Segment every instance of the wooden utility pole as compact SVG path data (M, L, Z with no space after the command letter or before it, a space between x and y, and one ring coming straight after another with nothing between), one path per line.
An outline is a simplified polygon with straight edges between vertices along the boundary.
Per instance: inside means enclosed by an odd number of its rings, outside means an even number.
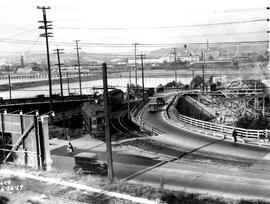
M11 88L12 90L11 85L12 87L11 82L11 78L9 73L8 77L9 85L9 98L12 99Z
M79 83L80 95L82 95L82 91L81 80L81 73L80 64L79 49L82 49L78 47L78 42L81 40L75 40L76 46L76 48L75 48L77 52L77 63L79 75Z
M128 83L127 86L127 92L128 96L127 94L128 106L128 118L130 121L130 88Z
M46 14L46 10L51 8L49 7L39 7L38 5L37 9L42 9L43 15L43 21L39 21L37 22L42 23L45 25L37 27L40 29L44 29L45 33L40 34L40 37L45 37L46 41L47 60L48 72L49 90L50 107L50 111L52 111L53 107L52 96L52 90L51 73L50 61L49 48L49 44L48 39L49 37L53 37L51 32L48 32L49 29L52 29L52 21L47 21Z
M204 62L202 66L202 71L203 85L203 93L205 90L205 51L203 54L203 60Z
M68 70L66 73L67 81L68 95L69 97L70 93L70 88L69 79Z
M138 87L137 80L138 82L137 77L138 79L137 74L137 62L136 64L137 54L136 53L137 45L139 45L139 43L134 43L135 49L134 62L135 76L135 86L136 90L138 90L137 85Z
M57 49L59 48L55 49L56 53L53 54L57 54L58 63L55 65L58 65L59 69L60 86L61 94L61 110L63 119L62 122L64 133L64 137L67 138L66 130L65 125L65 115L64 104L64 100L63 87L62 78L61 65L64 65L60 63L60 54L64 54L64 52L60 52L64 50L62 49Z
M145 59L145 55L141 54L140 56L141 60L142 76L142 98L144 101L144 70L143 63L143 59Z
M176 67L177 59L177 55L176 48L173 48L173 50L172 54L174 55L174 59L175 73L175 78L176 88L177 86L177 65Z
M106 140L107 158L108 174L108 178L111 183L114 179L113 165L112 152L111 144L110 127L110 122L109 107L108 94L107 75L107 67L106 63L103 63L102 65L103 79L103 92L104 104L105 122L105 134Z

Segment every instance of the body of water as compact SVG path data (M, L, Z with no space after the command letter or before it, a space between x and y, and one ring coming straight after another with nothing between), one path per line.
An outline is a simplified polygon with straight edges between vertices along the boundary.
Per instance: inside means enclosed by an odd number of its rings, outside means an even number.
M49 94L49 87L48 85L46 86L40 86L20 89L12 90L11 94L13 99L14 98L27 98L34 97L39 94L43 94L46 96L50 95ZM160 84L164 85L169 82L174 81L174 77L158 77L154 78L150 77L152 78L145 78L144 85L145 83L145 87L156 87ZM103 85L103 81L101 80L94 80L92 81L82 82L82 93L85 94L89 94L93 93L93 91L92 87L102 87ZM129 83L129 78L114 78L112 79L108 79L108 85L113 86L120 89L124 91L126 91L127 83ZM79 82L74 82L76 83L70 83L69 85L71 94L72 93L79 93ZM52 90L53 94L59 94L60 92L60 84L54 84L56 85L52 85ZM9 91L2 91L4 92L0 92L0 97L2 97L5 99L9 99ZM180 81L184 84L189 84L191 80L191 76L187 78L180 78ZM68 85L66 82L63 86L64 91L64 95L68 95ZM138 85L140 85L141 87L142 82L141 78L138 78ZM131 82L131 83L135 83L133 78Z

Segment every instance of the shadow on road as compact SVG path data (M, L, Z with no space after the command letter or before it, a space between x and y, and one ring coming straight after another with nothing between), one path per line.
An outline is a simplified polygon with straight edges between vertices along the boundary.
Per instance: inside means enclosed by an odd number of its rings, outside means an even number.
M226 138L221 139L216 141L214 141L200 147L194 149L190 151L186 152L182 154L177 157L174 158L167 161L163 161L156 164L152 166L135 173L121 180L122 182L125 181L132 179L140 175L152 170L170 162L176 161L179 160L184 157L195 152L204 148L212 145L223 141Z
M149 167L153 166L161 162L159 161L161 160L153 159L148 157L137 155L127 154L123 154L116 152L113 151L113 159L115 172L118 178L125 178L130 175ZM61 159L64 164L63 165L73 166L74 164L73 160L71 158L75 155L82 152L88 152L96 154L98 156L98 160L107 163L107 153L102 151L96 151L88 149L81 149L75 148L75 154L73 155L67 153L66 151L66 147L64 146L59 148L58 148L51 151L51 155L61 156ZM57 162L59 161L54 161Z

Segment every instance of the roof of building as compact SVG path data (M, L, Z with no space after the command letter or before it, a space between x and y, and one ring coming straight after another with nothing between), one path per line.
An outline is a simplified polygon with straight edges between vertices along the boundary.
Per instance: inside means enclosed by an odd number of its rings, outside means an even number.
M94 116L98 116L100 117L104 116L104 107L101 105L94 103L86 102L88 103L84 103L82 107L82 111L90 118Z

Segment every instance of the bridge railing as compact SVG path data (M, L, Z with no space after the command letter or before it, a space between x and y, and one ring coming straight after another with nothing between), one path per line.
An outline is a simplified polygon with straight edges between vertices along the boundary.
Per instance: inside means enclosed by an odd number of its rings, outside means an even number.
M180 114L176 108L174 106L173 111L175 115L176 115L178 120L186 124L187 124L200 128L207 130L218 132L225 134L229 134L231 135L234 129L237 131L237 136L240 137L248 139L261 139L265 137L267 135L269 135L270 131L268 130L267 130L245 129L226 125L209 122L200 120L190 117ZM174 98L171 103L168 107L171 105L174 105L176 104L179 98L179 96L175 98Z

